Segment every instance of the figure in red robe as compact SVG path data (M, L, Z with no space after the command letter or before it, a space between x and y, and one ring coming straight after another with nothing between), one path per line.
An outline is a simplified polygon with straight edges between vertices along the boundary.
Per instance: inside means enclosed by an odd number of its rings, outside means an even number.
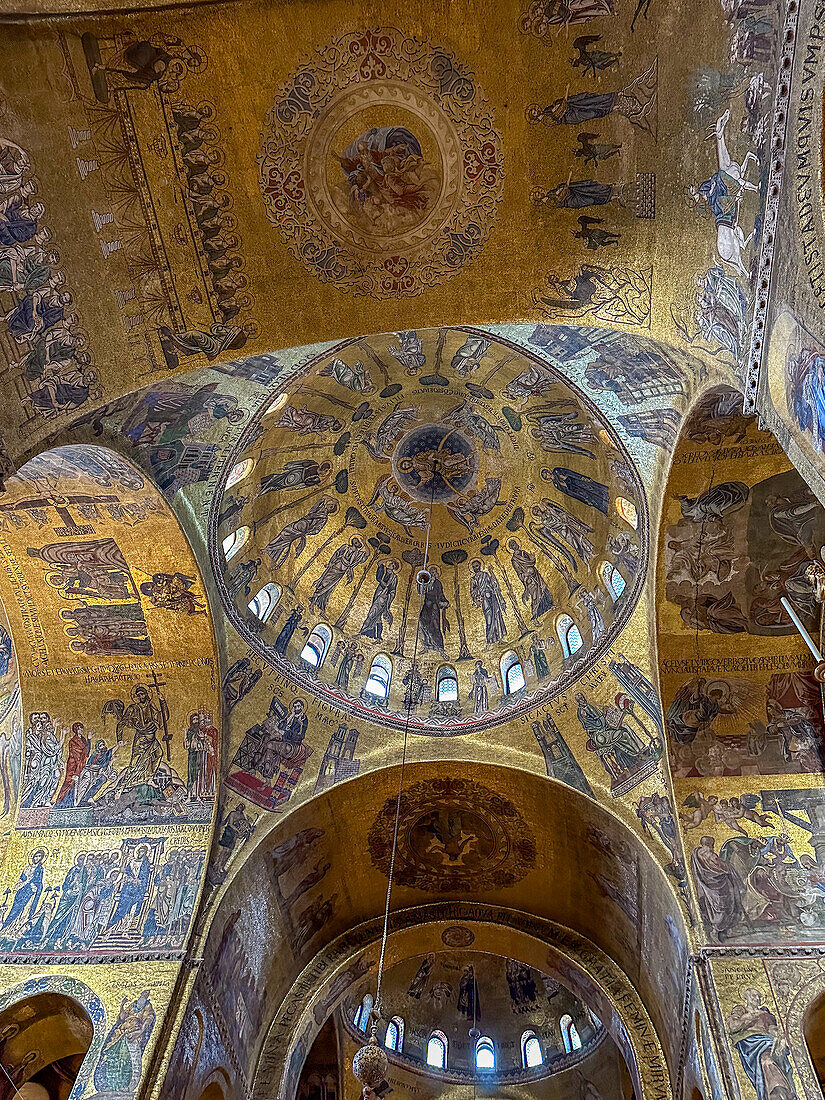
M68 751L64 779L55 800L56 805L62 804L64 799L68 799L66 805L74 805L73 793L75 782L86 763L90 748L90 742L82 723L78 722L72 725L72 735L68 743Z

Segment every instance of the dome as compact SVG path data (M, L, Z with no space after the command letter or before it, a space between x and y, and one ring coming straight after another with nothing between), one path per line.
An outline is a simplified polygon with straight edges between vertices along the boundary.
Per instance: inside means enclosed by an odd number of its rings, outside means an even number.
M409 724L431 732L456 733L495 724L560 693L605 652L637 602L647 561L646 505L641 481L621 441L601 412L548 361L519 346L472 329L452 328L390 334L347 341L313 359L270 396L223 468L226 486L213 513L213 559L230 616L247 641L295 685L343 710L391 725Z
M377 1033L378 1041L388 1050L390 1061L458 1082L494 1071L498 1082L548 1076L592 1055L602 1041L613 1047L599 1019L553 976L538 971L514 959L466 948L412 956L390 966L383 977L383 1010ZM368 982L353 989L342 1005L342 1021L349 1036L358 1042L370 1030L367 1021L374 991ZM467 927L456 926L448 930L448 936L473 938ZM435 1065L438 1052L444 1056L444 1066ZM434 1035L438 1044L434 1051L429 1044Z

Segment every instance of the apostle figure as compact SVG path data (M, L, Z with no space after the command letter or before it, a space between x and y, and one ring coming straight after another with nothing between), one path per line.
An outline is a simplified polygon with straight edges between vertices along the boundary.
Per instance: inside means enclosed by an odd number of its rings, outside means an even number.
M60 892L60 900L45 933L46 938L53 944L57 941L65 938L73 925L76 910L85 894L89 873L86 864L86 853L81 853L76 856L75 862L65 875Z
M452 369L458 374L465 376L475 372L491 346L491 341L487 338L475 335L469 335L453 356L451 362Z
M65 804L69 806L74 805L74 788L88 757L90 748L90 740L85 731L84 724L77 722L71 726L72 736L68 743L68 751L63 783L55 798L55 804L59 805L68 799Z
M363 548L363 543L359 537L353 536L348 543L337 548L321 574L315 582L309 604L309 608L325 613L331 595L342 579L346 578L348 584L352 584L354 579L354 569L368 558L368 553Z
M327 476L331 469L330 463L325 462L321 464L311 459L295 459L287 462L281 470L269 474L261 479L260 493L281 492L288 490L293 490L320 485L322 478Z
M473 605L481 609L484 617L487 644L499 643L505 634L504 612L506 607L497 579L491 570L483 570L480 561L474 560L471 564L470 595Z
M472 687L467 697L473 700L475 716L485 714L489 708L489 700L487 684L490 676L481 661L477 659L472 676Z
M276 654L280 656L286 656L287 649L294 633L301 621L303 610L302 605L297 605L289 614L277 636L273 647Z
M657 73L657 64L655 60L647 69L621 90L610 92L582 92L568 95L554 101L542 110L537 107L528 107L528 121L537 121L546 124L576 125L607 117L614 112L625 116L632 124L656 137Z
M190 715L189 727L184 733L184 747L188 753L187 785L190 801L203 801L214 794L214 781L210 790L209 778L210 772L209 757L215 754L211 741L202 725L200 711ZM214 768L211 773L214 780Z
M703 836L699 845L691 854L690 861L693 878L697 893L700 911L708 933L719 944L725 939L728 932L742 917L746 885L736 869L718 855L714 849L714 837Z
M463 970L459 985L459 993L456 1007L459 1014L470 1020L481 1020L481 1011L478 986L474 973L473 965L466 965Z
M285 563L294 545L294 558L299 557L306 545L307 539L320 533L325 526L329 517L337 511L339 505L330 497L321 497L306 514L288 523L267 545L264 549L271 559L274 567L279 568Z
M28 905L29 918L36 909L43 890L43 864L46 854L44 849L38 848L31 854L29 863L20 874L18 887L14 894L11 906L0 928L4 930L13 928L15 920L21 926L24 913Z
M35 712L30 715L30 726L26 732L25 745L25 785L21 798L21 808L47 805L60 779L62 768L62 747L49 714L45 712Z
M605 485L585 475L567 468L557 467L552 472L551 480L557 490L607 515L609 511L609 490Z
M382 641L384 621L391 628L393 621L391 608L396 595L399 564L394 558L378 563L376 573L376 585L370 607L359 634L377 641Z
M151 864L149 858L149 848L142 844L136 851L134 856L127 860L123 868L120 888L108 926L110 930L126 918L139 912L148 890L151 873Z
M508 543L508 548L511 552L511 562L513 569L523 588L522 603L530 602L532 620L536 620L553 607L553 598L545 582L537 568L535 555L521 548L517 540L511 538Z
M449 631L449 622L446 614L449 607L437 570L434 566L428 566L430 581L423 589L423 596L419 619L422 646L426 650L433 650L444 653L444 633Z
M356 393L370 393L375 390L375 386L363 364L360 360L351 365L346 363L338 357L334 357L326 363L324 367L318 372L319 376L332 377L342 386Z
M564 557L576 572L578 566L568 547L568 545L585 564L590 564L595 554L595 548L588 536L593 534L594 528L548 498L542 498L540 504L532 507L532 514L540 519L540 532Z
M167 366L172 370L180 365L180 355L186 357L204 354L210 363L227 350L235 350L244 346L248 338L245 330L241 327L226 325L214 322L207 331L189 330L179 333L174 332L167 326L161 326L158 330L158 336Z
M788 1044L773 1012L764 1004L759 990L751 988L744 991L744 1004L734 1005L727 1020L730 1035L739 1056L743 1068L754 1089L759 1100L796 1100L797 1094L794 1084Z
M558 207L578 209L608 204L615 200L622 204L622 185L600 183L594 180L571 180L559 184L548 190L536 190L533 194L533 201L546 204L551 203Z
M435 954L430 952L420 964L408 988L407 995L409 998L420 1000L425 990L435 962Z

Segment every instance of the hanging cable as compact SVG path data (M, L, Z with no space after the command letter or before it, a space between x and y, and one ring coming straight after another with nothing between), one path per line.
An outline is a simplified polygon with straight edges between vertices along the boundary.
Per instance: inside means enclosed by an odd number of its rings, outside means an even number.
M432 489L425 543L423 564L417 575L419 598L419 606L414 639L409 689L407 695L401 763L397 793L392 843L378 969L375 1006L375 1016L371 1031L376 1035L378 1019L381 1014L381 996L384 965L388 935L388 928L400 819L400 813L406 765L409 726L414 696L417 690L415 679L417 675L417 658L420 635L420 624L425 585L429 583L430 575L427 569L433 505L435 492L435 470L433 470Z

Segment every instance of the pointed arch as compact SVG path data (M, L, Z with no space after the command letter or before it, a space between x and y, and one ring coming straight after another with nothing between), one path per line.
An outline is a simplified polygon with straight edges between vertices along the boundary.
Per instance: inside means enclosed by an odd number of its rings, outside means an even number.
M249 539L251 534L251 528L245 525L228 534L221 542L221 546L225 561L229 561L239 552Z
M225 488L227 490L233 487L250 475L255 463L254 458L248 457L239 461L233 466L228 475Z
M522 1066L526 1069L535 1068L544 1064L544 1058L540 1042L534 1031L530 1030L526 1030L521 1037Z
M580 630L569 614L563 614L557 619L556 628L562 652L563 658L568 659L582 649L584 643Z

